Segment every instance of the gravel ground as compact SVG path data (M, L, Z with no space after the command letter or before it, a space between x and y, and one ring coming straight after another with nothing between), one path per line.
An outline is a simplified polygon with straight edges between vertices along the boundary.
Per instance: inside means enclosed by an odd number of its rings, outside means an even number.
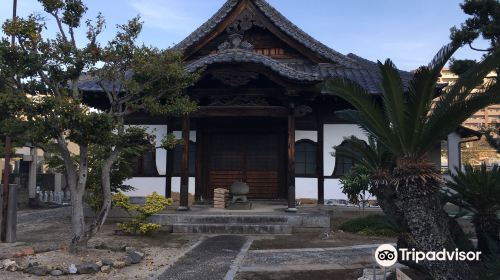
M117 259L123 256L124 252L117 252L109 250L90 250L82 254L72 255L64 251L71 236L71 227L67 208L62 208L58 210L53 209L37 212L33 211L20 213L19 217L21 217L17 232L18 242L13 244L0 243L0 259L11 258L20 264L27 263L30 259L41 264L66 264L74 262L94 261L99 258L108 257ZM193 234L176 235L160 232L152 236L143 237L129 236L115 236L114 231L117 227L113 224L107 224L97 236L89 242L90 247L104 244L106 248L120 248L126 245L131 246L146 253L145 257L141 263L118 270L112 270L109 274L100 273L89 275L84 275L56 277L38 277L18 272L8 272L0 269L0 279L4 280L25 279L150 279L160 274L188 251L193 244L202 236ZM36 256L13 258L11 257L25 248L32 248L37 252Z

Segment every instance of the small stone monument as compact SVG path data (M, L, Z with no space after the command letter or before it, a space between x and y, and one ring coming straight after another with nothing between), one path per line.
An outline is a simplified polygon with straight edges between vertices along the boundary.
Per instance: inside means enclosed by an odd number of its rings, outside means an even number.
M252 208L252 203L248 201L247 196L249 192L249 186L246 182L237 181L232 184L231 189L232 198L232 202L228 207L229 210L251 210Z
M231 186L232 202L233 203L235 203L240 200L241 202L245 203L249 200L247 200L247 195L249 192L249 188L248 184L240 181L236 181L238 182L234 182Z
M48 202L48 191L44 191L43 194L43 202L46 203Z

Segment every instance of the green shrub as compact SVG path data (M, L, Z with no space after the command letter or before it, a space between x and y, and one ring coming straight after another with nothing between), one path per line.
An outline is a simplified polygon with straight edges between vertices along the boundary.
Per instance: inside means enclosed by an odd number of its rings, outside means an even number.
M360 218L356 218L343 223L340 227L343 231L359 234L373 236L379 236L394 237L398 235L399 229L395 222L386 216L376 215L371 215L369 216Z
M161 211L167 206L172 204L172 199L161 196L155 192L146 198L146 203L143 205L130 204L129 197L121 193L113 194L113 206L122 208L127 212L132 219L131 221L117 224L118 227L126 233L135 235L140 234L146 235L158 230L161 226L158 224L147 222L148 218Z

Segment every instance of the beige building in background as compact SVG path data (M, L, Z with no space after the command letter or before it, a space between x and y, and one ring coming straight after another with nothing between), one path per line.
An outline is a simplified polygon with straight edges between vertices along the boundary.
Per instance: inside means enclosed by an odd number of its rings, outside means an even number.
M471 117L464 122L464 126L476 129L496 123L500 122L500 104L496 104L498 105L493 105L486 108L477 112ZM439 80L440 83L447 83L450 85L454 84L458 77L458 76L451 72L448 68L444 68L441 72L441 76ZM495 78L498 74L492 72L486 76L485 83L486 83L490 80Z
M496 164L500 164L500 154L492 147L488 143L483 136L479 141L466 141L461 144L460 159L461 164L470 164L476 166L485 163L490 166ZM495 123L500 123L500 104L496 104L485 108L477 112L463 123L464 126L475 130L480 130ZM454 84L459 77L446 68L441 71L440 83L447 83L449 86ZM445 163L448 157L448 151L447 144L443 142L442 149L442 164ZM492 71L484 80L484 84L493 79L498 75ZM477 91L482 89L478 88Z

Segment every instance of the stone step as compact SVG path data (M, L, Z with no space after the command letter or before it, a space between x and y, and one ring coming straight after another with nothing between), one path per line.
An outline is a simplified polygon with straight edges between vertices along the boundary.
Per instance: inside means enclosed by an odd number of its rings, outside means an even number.
M211 223L195 224L181 223L177 223L172 226L173 233L196 233L219 234L292 234L292 228L290 225L282 224L255 224L233 223L229 223L225 224L221 223Z
M181 216L177 216L172 223L189 224L280 224L287 223L289 219L285 216L257 215L240 215L236 216L228 215L185 215Z

